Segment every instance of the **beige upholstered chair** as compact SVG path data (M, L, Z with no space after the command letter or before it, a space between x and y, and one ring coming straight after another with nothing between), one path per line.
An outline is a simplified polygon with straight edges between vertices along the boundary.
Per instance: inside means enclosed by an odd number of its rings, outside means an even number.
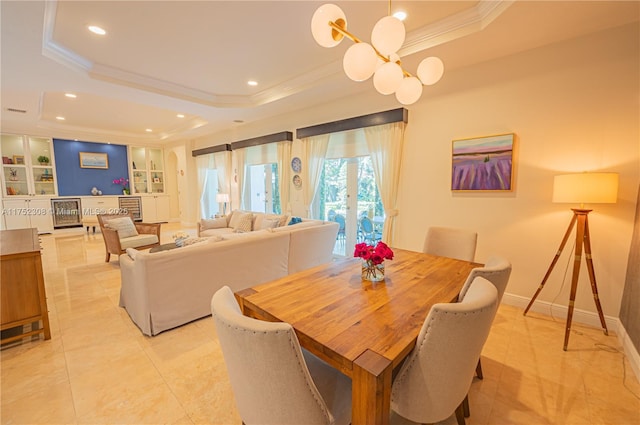
M448 227L430 227L427 231L424 243L423 252L430 254L470 261L474 261L477 241L477 233L468 230Z
M106 255L105 262L110 262L110 254L119 255L124 254L127 248L144 249L160 245L160 229L161 225L158 223L135 223L131 213L121 214L98 214L97 216L105 245Z
M446 419L455 413L459 425L465 425L463 405L472 381L476 364L488 335L498 304L498 292L494 285L485 279L479 277L474 280L462 301L458 303L443 303L434 305L428 315L418 336L416 346L406 359L392 385L391 400L391 409L402 417L418 423L435 423Z
M291 425L308 424L349 424L351 417L351 380L309 353L303 354L296 335L291 325L280 322L267 322L243 316L230 288L225 286L213 295L211 303L212 314L241 419L247 425L258 424Z
M493 256L486 262L484 267L476 268L471 271L459 295L458 300L459 301L463 300L471 284L475 278L479 276L484 278L491 282L496 288L498 292L498 303L499 305L504 294L512 269L511 263L505 258L497 256ZM479 379L483 379L482 367L480 358L479 358L476 370L476 374Z

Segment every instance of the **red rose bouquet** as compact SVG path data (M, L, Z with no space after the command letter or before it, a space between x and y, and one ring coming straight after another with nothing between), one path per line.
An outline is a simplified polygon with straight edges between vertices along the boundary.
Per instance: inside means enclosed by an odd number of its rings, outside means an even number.
M363 243L355 244L354 257L363 259L362 272L362 278L367 280L378 281L384 279L384 268L383 263L385 259L393 260L393 251L384 242L380 241L374 246Z

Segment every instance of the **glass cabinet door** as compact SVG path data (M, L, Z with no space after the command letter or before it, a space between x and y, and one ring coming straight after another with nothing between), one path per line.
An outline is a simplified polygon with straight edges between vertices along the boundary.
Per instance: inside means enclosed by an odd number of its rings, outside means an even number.
M34 185L34 193L37 195L55 195L55 180L53 163L51 153L51 142L49 139L29 137L29 147L32 178Z
M151 188L151 193L164 193L164 178L163 155L163 151L160 149L149 149Z
M147 169L146 148L140 147L131 147L131 166L133 170L133 193L148 193L147 174Z
M29 195L29 188L27 168L25 160L24 140L23 136L4 134L0 136L0 150L2 153L2 164L4 191L3 195L10 196L25 196Z

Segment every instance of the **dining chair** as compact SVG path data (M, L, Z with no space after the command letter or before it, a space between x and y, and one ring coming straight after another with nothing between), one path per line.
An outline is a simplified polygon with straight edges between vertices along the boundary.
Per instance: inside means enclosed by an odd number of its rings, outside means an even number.
M244 424L282 425L287 424L349 424L351 419L351 380L310 353L302 351L292 326L288 323L263 321L243 316L232 291L225 285L212 296L211 305L213 318L240 416Z
M510 277L512 266L510 262L506 258L499 256L492 256L487 261L484 267L475 268L471 271L462 288L458 297L458 301L463 300L471 284L475 278L479 276L484 278L491 282L496 288L498 292L498 304L500 304ZM476 374L479 379L483 379L483 373L481 364L481 360L479 357L476 369Z
M403 418L419 423L435 423L448 419L454 412L459 425L465 425L465 410L463 406L467 401L467 396L473 377L476 364L488 335L498 304L498 291L492 283L481 277L477 277L470 286L464 299L458 303L440 303L433 306L423 324L414 348L405 361L392 384L391 399L391 409Z
M345 217L341 214L336 214L335 219L335 221L339 224L339 228L337 236L337 239L342 240L343 240L347 237L345 232L346 228L346 221Z
M477 242L477 233L464 229L448 227L439 227L435 226L428 228L424 241L423 252L425 253L447 257L469 261L474 261Z
M382 239L382 235L378 232L376 232L372 220L367 216L362 216L360 219L360 228L362 232L362 237L364 242L367 242L373 244L377 242Z

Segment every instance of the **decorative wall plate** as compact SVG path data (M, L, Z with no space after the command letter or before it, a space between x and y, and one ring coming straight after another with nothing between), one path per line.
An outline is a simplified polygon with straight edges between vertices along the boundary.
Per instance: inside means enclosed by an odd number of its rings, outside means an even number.
M291 166L294 172L299 173L301 170L301 159L298 157L293 157L291 161Z

